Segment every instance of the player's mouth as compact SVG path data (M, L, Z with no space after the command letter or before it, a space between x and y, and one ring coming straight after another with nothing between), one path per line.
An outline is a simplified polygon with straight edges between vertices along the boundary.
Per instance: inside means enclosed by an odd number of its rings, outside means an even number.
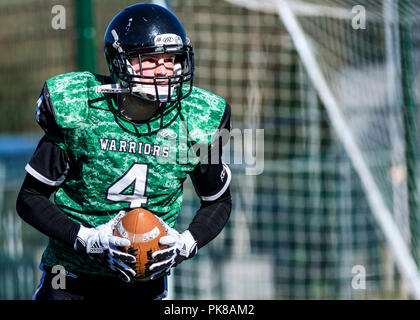
M166 81L156 81L157 85L158 86L162 87L163 86L168 86L168 82Z

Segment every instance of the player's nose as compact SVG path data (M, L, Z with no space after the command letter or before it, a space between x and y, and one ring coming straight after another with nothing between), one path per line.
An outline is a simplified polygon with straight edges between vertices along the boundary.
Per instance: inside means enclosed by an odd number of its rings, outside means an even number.
M164 63L164 60L162 59L158 61L158 65L155 70L155 75L162 76L166 76L168 72L168 71Z

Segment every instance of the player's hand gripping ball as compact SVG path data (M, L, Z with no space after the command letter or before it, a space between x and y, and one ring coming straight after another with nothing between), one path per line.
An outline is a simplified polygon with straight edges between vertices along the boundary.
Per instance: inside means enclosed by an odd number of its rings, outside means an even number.
M145 281L149 280L152 273L149 269L150 265L155 262L152 257L152 253L158 250L164 249L168 246L159 245L159 240L161 237L166 235L166 231L157 217L151 212L145 209L139 208L128 212L118 223L113 232L115 236L126 238L131 241L131 246L123 248L123 251L136 256L136 264L135 268L136 274L135 281Z

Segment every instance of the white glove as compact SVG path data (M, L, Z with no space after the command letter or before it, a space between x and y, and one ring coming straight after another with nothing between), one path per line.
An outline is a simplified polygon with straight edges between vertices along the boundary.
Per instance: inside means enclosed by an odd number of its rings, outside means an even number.
M127 239L119 237L113 235L113 231L120 220L125 215L124 211L120 211L118 215L112 219L107 223L100 225L95 228L88 228L81 226L74 245L75 250L79 251L83 251L88 254L90 258L98 260L105 263L112 271L117 272L123 281L130 282L134 279L136 272L133 270L135 265L136 260L135 256L121 251L116 247L123 247L130 246L131 242Z
M149 269L152 273L150 279L152 280L169 274L171 269L186 259L192 258L197 253L197 242L193 237L189 230L180 233L166 224L163 220L159 218L167 234L167 235L160 238L159 242L162 246L167 244L168 248L156 251L152 254L152 258L158 260L152 264Z

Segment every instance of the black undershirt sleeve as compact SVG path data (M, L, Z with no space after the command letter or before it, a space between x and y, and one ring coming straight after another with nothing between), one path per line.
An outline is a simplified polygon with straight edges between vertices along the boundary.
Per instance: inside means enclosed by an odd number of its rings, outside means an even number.
M37 147L31 159L25 168L26 171L39 180L50 186L59 186L64 182L68 170L70 166L70 161L65 151L60 148L46 135L44 135L39 142Z
M201 201L201 206L194 217L188 228L194 238L197 242L197 248L199 249L204 246L216 237L222 230L226 224L230 216L232 204L231 196L229 186L221 197L213 201Z
M37 180L28 173L25 178L17 198L16 207L17 212L23 220L47 236L61 241L73 247L78 232L80 228L79 224L73 221L53 203L50 201L49 197L56 191L58 187L49 186Z
M16 201L16 209L19 216L26 222L47 236L61 241L73 247L80 225L72 220L50 200L50 196L57 191L60 185L64 182L70 163L67 153L60 148L45 134L41 139L31 159L25 168L27 172ZM43 108L48 105L48 99L44 98L40 106ZM41 115L39 120L45 120ZM41 112L42 115L47 112Z
M219 143L214 146L212 145L209 151L209 159L213 150L217 149L218 161L205 164L201 164L189 175L192 181L197 194L201 200L201 205L194 217L188 228L194 238L197 242L198 249L204 246L216 237L222 230L228 221L231 212L232 202L230 190L229 186L231 178L231 173L228 166L222 162L222 153L223 141L219 137ZM230 121L230 106L226 104L226 109L221 122L219 129L226 129L230 131L231 126Z
M70 166L70 162L67 153L60 148L55 142L62 141L62 135L57 124L55 115L46 82L42 89L41 94L37 102L36 119L41 128L44 130L45 134L41 139L31 159L25 168L27 172L16 201L16 209L19 216L26 222L44 234L51 238L59 240L69 245L73 246L78 232L80 228L79 224L73 221L50 200L50 196L56 191L66 178L67 172Z

